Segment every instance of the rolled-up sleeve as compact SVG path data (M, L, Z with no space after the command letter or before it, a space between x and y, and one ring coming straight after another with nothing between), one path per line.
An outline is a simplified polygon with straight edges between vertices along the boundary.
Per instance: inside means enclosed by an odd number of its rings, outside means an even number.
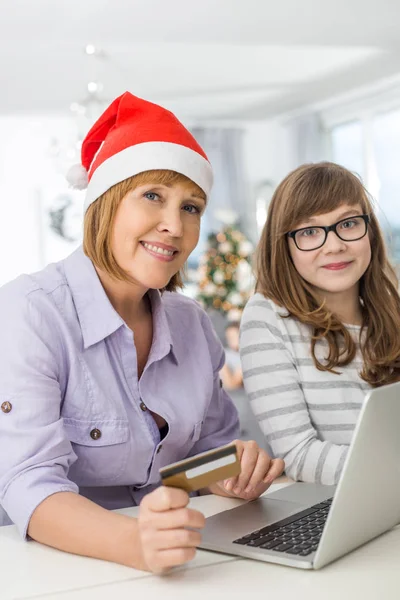
M26 537L30 517L38 505L51 494L64 491L79 492L77 487L67 476L70 465L77 459L64 432L63 424L60 414L61 403L60 374L62 367L62 351L54 307L41 290L29 292L23 278L0 289L0 504L10 518L17 526L22 536Z
M203 329L207 339L213 371L213 386L212 395L202 427L200 437L191 450L190 456L218 447L231 442L239 436L239 419L237 410L232 401L222 386L219 373L225 362L225 354L221 343L218 338L208 317L204 312L203 323Z

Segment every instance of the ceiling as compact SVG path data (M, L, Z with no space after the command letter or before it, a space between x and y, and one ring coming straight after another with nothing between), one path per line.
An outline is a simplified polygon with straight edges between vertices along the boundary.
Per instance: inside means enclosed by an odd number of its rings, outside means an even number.
M290 111L366 84L400 73L400 0L394 0L252 0L0 0L0 113L68 111L71 103L85 97L88 80L100 80L104 87L103 95L110 99L126 90L171 108L182 118L201 120L228 119L259 119ZM101 60L85 55L84 48L88 43L101 47L105 54Z

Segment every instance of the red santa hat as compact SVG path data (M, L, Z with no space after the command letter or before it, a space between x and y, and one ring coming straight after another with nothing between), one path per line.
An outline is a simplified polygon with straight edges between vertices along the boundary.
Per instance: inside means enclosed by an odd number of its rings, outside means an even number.
M67 179L72 187L79 189L87 189L85 201L85 209L112 186L139 173L150 170L170 170L183 174L199 186L208 197L212 186L213 175L211 166L205 153L190 133L172 113L160 106L134 96L127 92L114 100L91 128L82 144L81 157L82 164L72 166L67 175Z

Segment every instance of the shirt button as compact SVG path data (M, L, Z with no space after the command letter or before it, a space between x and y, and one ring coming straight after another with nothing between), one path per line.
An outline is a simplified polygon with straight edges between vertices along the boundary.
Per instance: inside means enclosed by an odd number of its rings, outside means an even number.
M140 402L140 407L143 412L147 410L147 407L143 401Z
M12 404L10 402L6 401L1 404L1 408L2 412L7 413L11 412L12 408Z
M102 435L100 430L96 428L90 432L90 436L93 440L97 440L100 439L101 435Z

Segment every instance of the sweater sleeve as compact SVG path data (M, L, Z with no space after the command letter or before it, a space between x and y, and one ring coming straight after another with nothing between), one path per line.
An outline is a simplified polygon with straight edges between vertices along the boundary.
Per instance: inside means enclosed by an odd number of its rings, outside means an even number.
M294 480L319 483L330 485L337 483L346 457L348 446L335 444L318 439L318 434L312 423L296 366L296 358L288 347L282 318L274 309L273 304L259 293L251 298L244 311L241 324L240 349L245 389L252 409L268 442L274 456L283 458L286 466L286 474Z

